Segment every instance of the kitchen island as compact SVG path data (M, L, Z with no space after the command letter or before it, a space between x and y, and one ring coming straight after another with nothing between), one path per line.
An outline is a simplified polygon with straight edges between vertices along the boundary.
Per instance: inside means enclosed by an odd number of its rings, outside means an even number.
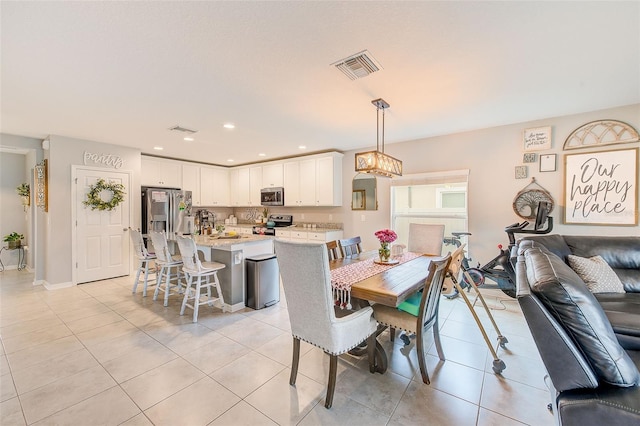
M245 258L262 254L273 253L273 238L259 235L242 235L238 238L220 238L212 236L203 235L194 237L198 251L203 254L201 259L205 261L213 261L225 264L226 268L219 271L218 275L227 311L234 312L245 308L246 294L246 281Z

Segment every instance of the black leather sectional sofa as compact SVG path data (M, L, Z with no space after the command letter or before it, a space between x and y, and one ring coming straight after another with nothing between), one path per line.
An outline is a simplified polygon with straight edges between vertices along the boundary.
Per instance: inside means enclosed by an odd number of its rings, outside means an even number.
M514 249L518 300L549 375L553 409L557 423L564 425L640 425L640 306L640 237L563 236L554 234L520 239ZM614 271L624 286L624 293L591 293L583 281L568 265L567 261L570 254L586 258L600 255Z

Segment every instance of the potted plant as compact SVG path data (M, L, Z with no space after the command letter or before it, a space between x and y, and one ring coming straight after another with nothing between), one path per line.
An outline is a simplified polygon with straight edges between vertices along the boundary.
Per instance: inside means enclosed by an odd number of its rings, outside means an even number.
M8 243L8 249L12 249L19 248L21 245L21 241L24 237L25 236L16 232L12 232L12 233L5 236L3 241Z
M22 199L22 204L26 206L28 206L30 202L30 187L28 183L22 183L15 189L18 194Z

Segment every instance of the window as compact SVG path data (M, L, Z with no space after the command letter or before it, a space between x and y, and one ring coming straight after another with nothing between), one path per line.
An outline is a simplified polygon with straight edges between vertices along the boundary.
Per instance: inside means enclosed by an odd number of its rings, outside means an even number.
M409 223L445 224L445 236L451 235L451 232L466 232L468 228L468 206L467 199L468 177L468 170L458 170L450 171L409 175L393 179L391 183L391 225L398 235L397 242L406 245L408 240ZM448 252L453 248L444 246L443 251Z

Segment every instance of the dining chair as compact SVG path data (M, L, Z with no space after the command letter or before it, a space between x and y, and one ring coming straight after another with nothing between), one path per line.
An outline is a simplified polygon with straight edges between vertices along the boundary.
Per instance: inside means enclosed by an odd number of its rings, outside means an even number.
M322 349L331 358L325 404L326 409L331 408L335 388L338 356L354 348L366 340L370 372L375 371L376 322L372 316L372 307L367 307L340 317L336 316L335 307L332 291L327 247L323 244L311 243L298 243L276 240L274 244L287 303L293 341L293 358L289 384L295 386L300 355L300 339Z
M426 333L432 328L439 360L445 361L444 353L442 349L439 332L438 315L439 304L443 284L451 259L451 253L445 257L432 260L429 266L429 274L425 281L425 285L421 294L417 316L399 309L379 304L373 304L374 316L379 324L402 330L406 333L415 333L418 360L423 382L428 385L430 381L427 370L425 349L427 349L426 340Z
M349 239L343 239L337 240L340 248L340 252L342 257L350 257L358 254L362 252L361 243L361 237L357 236Z
M325 243L328 251L329 260L335 260L339 258L339 250L338 243L335 239L334 241L330 241Z
M408 248L407 246L408 251L413 252L430 255L437 256L441 255L443 243L445 226L440 224L429 224L409 223Z
M151 272L155 273L156 277L154 282L157 286L158 271L156 267L151 267L150 263L156 260L155 254L149 253L146 247L141 233L140 232L129 227L130 236L134 249L134 253L138 260L138 265L132 291L135 295L140 279L140 275L144 272L143 281L143 297L146 297L147 293L147 289L149 282L149 273Z
M168 306L168 300L171 293L171 282L175 281L179 293L181 289L181 267L183 263L179 255L171 255L168 245L165 232L152 231L149 232L156 255L156 264L160 271L158 275L156 288L154 294L153 300L157 300L160 290L164 290L164 306Z
M217 272L226 267L224 264L216 262L201 262L198 255L195 241L188 237L178 236L177 240L183 263L183 272L187 278L187 283L181 308L180 315L184 314L186 307L193 308L193 323L197 322L200 305L207 304L211 306L217 305L225 313L226 307ZM207 296L203 302L201 292L205 287L207 291ZM211 291L212 286L217 294L212 298ZM188 304L190 299L193 304ZM197 278L194 284L194 278ZM201 281L205 279L204 283Z

